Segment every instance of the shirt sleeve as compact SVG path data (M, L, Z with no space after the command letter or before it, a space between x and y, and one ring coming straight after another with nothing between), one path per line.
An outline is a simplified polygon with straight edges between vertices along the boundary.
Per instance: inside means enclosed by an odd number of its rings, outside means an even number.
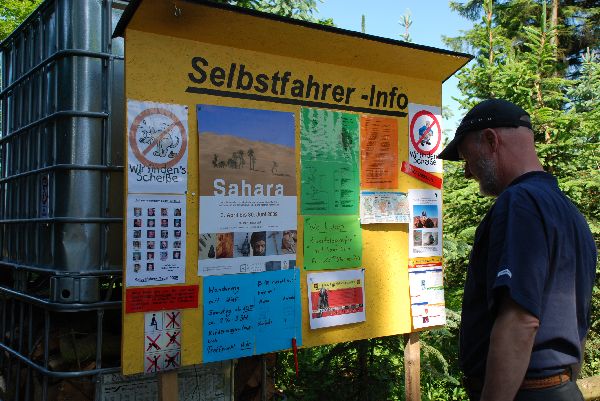
M514 301L539 319L541 315L543 293L549 268L549 249L544 228L542 212L528 194L518 194L510 193L501 195L497 200L492 217L489 241L487 268L487 298L489 310L494 310L497 305L496 301L501 289L505 289L508 294Z

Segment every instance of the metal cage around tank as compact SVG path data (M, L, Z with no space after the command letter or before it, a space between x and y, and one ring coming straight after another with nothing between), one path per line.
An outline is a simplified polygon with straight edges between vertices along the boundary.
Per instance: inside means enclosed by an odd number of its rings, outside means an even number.
M55 383L78 382L92 395L98 374L119 371L120 324L122 257L124 100L123 95L123 38L111 39L112 32L127 2L112 0L45 0L21 26L0 44L2 86L0 93L2 133L0 139L0 355L0 400L52 400ZM57 348L63 360L54 360ZM115 340L117 357L112 356Z

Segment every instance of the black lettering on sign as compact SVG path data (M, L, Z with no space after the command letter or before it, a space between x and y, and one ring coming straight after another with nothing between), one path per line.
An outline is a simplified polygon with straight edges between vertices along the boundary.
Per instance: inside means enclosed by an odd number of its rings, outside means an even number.
M357 93L357 88L339 83L325 82L313 74L302 75L296 74L292 71L254 71L243 63L231 63L227 66L211 65L205 57L196 56L191 59L192 72L187 73L190 83L185 92L287 104L343 110L401 117L406 117L406 111L409 102L408 97L405 93L400 92L400 85L391 85L387 88L371 85L368 93Z

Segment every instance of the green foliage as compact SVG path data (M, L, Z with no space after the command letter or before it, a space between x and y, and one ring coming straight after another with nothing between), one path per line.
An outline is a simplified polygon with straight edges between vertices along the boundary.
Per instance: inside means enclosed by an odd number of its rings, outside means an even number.
M298 350L299 368L299 377L295 377L293 355L292 351L280 353L275 374L276 386L283 391L288 400L319 401L338 401L357 400L372 401L402 399L404 394L402 363L403 341L401 336L391 336Z
M333 19L317 19L314 15L317 10L317 0L212 0L216 2L230 4L260 11L267 12L286 17L323 24L323 25L334 26Z
M412 38L411 38L409 30L412 25L413 21L412 21L410 9L407 9L405 13L401 18L399 22L400 25L404 28L404 32L400 35L401 40L402 40L406 42L412 42Z
M278 360L274 374L276 387L283 391L288 400L317 401L341 401L356 400L365 401L398 400L404 399L404 343L403 336L390 336L298 350L299 376L296 378L292 351L279 353ZM422 332L420 337L421 351L421 377L424 400L461 400L466 398L458 379L459 375L457 360L458 352L456 338L458 334L459 314L447 309L448 325L441 329ZM454 398L443 398L449 395Z
M496 97L508 99L524 107L531 116L540 159L545 170L556 176L562 189L586 217L596 241L600 244L600 206L596 200L600 194L600 121L600 65L596 51L588 49L577 61L578 68L567 69L560 62L560 54L571 51L567 44L562 46L566 31L574 29L572 20L563 20L557 27L549 23L544 2L530 0L498 1L493 4L489 1L470 1L464 4L453 3L453 7L461 13L475 20L483 15L481 21L458 38L446 39L453 47L472 50L476 57L469 67L459 72L459 87L465 98L459 101L466 110L483 99ZM471 243L477 224L491 204L492 200L478 196L478 186L461 178L462 170L457 163L446 163L444 185L444 243L446 292L449 306L454 309L458 305ZM600 374L600 309L598 276L592 302L592 325L586 349L587 357L583 371L585 375ZM588 26L588 18L598 12L580 3L578 11L560 9L560 15L578 15L581 30ZM573 52L572 57L581 55Z
M43 0L2 0L2 4L0 6L0 42L11 34L18 26Z
M588 48L597 48L600 44L600 0L559 0L558 5L558 19L556 29L557 41L559 45L556 59L557 67L565 74L569 65L578 65L580 61L580 56ZM542 7L546 5L549 0L494 0L494 25L504 31L504 36L513 40L516 47L523 41L523 27L531 26L538 27L542 26ZM476 22L484 13L484 0L469 0L464 2L450 1L450 7L464 17ZM445 38L446 42L456 50L462 49L468 51L471 44L467 35L473 32L469 30L466 34L456 38Z

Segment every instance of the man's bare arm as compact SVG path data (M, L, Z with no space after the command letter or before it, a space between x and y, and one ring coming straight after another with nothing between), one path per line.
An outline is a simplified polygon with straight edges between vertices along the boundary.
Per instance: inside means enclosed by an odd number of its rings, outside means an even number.
M525 376L530 359L534 341L539 325L539 320L520 306L506 294L501 299L496 319L491 332L489 350L487 359L485 381L481 401L504 401L513 400Z

